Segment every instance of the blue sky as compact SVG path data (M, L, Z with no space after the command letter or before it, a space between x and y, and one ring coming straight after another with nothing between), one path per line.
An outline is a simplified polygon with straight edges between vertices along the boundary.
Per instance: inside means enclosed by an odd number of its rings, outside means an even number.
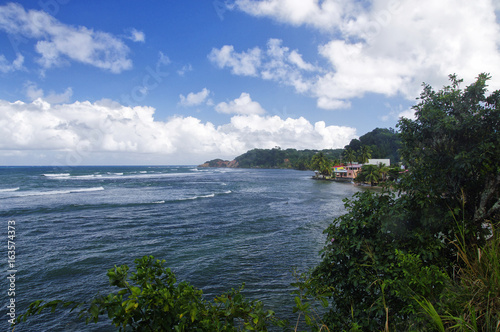
M455 73L469 84L480 72L489 72L493 77L490 83L491 90L500 88L500 5L495 0L425 0L417 2L406 0L241 0L127 1L40 0L16 2L0 2L0 165L167 164L196 164L218 157L230 159L253 148L337 148L378 127L395 127L400 116L410 117L423 81L439 88L446 84L448 75Z

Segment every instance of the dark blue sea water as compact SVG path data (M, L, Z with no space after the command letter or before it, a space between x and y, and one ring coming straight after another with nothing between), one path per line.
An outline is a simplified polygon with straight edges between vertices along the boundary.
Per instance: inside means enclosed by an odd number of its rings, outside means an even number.
M312 173L288 170L228 169L210 169L182 166L160 167L108 167L63 168L41 167L0 167L0 218L3 254L0 263L4 275L0 290L2 303L0 327L9 331L6 310L9 299L7 273L7 229L9 220L15 221L16 312L21 314L29 303L37 299L89 300L98 293L110 293L106 271L116 265L133 265L133 260L144 255L165 259L180 280L185 280L202 289L208 298L246 283L244 293L250 298L257 298L281 317L292 317L293 298L290 294L293 266L303 272L317 263L325 238L322 232L334 218L344 212L342 199L353 195L359 188L349 184L315 181L311 179ZM112 331L108 322L85 326L70 313L62 311L37 317L17 326L15 331Z

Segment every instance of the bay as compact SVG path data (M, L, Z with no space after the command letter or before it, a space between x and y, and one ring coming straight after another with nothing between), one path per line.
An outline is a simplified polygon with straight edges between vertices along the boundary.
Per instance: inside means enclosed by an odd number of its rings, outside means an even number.
M325 241L323 230L338 216L344 213L343 199L362 189L345 183L315 181L311 179L312 172L285 170L199 168L191 166L84 166L60 168L52 167L0 167L0 213L5 243L7 239L7 221L14 220L16 229L16 313L22 313L30 302L39 299L88 300L98 293L105 294L111 291L106 276L107 269L124 264L132 266L135 258L150 255L164 259L180 280L185 280L203 290L207 299L245 283L244 295L252 299L260 299L281 318L293 318L292 268L305 272L320 260L319 252ZM113 331L108 321L86 326L67 311L37 316L16 327L16 331ZM7 303L8 279L3 278L3 303ZM7 328L6 304L0 312ZM6 274L7 260L5 253L2 264Z

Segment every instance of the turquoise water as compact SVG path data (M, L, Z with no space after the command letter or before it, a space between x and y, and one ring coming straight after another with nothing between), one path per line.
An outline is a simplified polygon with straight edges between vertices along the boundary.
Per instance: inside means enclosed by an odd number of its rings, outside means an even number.
M22 312L30 302L39 299L89 300L93 295L110 291L105 273L111 266L125 264L132 265L134 259L146 254L165 259L180 280L186 280L203 290L208 299L245 282L245 293L248 297L261 299L268 309L275 310L280 317L290 318L294 299L291 295L292 267L305 271L316 264L325 239L322 232L333 219L344 212L342 199L351 196L360 189L349 184L310 180L313 173L289 170L229 169L207 169L188 166L154 167L113 167L61 168L43 167L0 167L0 217L3 237L7 243L7 222L14 219L16 230L16 312ZM40 316L16 327L16 331L111 331L108 323L85 325L74 318L74 314L63 312ZM8 279L3 278L3 303L7 304ZM7 330L6 306L2 305L1 324ZM8 257L6 252L2 264L6 275Z

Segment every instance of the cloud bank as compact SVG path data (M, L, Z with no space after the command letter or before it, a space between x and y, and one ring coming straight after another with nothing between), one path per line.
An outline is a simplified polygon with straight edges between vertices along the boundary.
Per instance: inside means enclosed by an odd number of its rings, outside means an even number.
M325 109L349 108L352 98L362 98L365 94L374 93L390 97L398 95L410 100L418 96L423 81L437 87L448 83L448 75L454 73L468 81L472 81L479 73L486 72L494 74L500 72L500 25L495 13L499 5L493 0L470 1L466 0L425 0L417 2L400 0L351 1L347 0L237 0L232 7L256 17L265 17L294 26L308 26L330 36L330 40L318 45L318 57L328 63L321 68L303 60L297 50L290 51L279 39L269 39L266 50L257 47L247 50L235 50L232 45L224 45L220 49L214 48L208 57L218 68L229 68L233 74L258 77L294 87L297 92L316 98L318 107ZM500 89L500 79L494 76L490 84L492 89Z
M155 121L154 116L155 109L145 106L129 107L110 100L103 100L93 103L86 101L67 104L52 104L40 98L30 103L0 100L0 155L6 164L12 164L29 155L33 163L50 165L56 162L63 165L94 164L99 162L98 156L102 154L113 157L116 163L124 162L133 163L195 164L219 157L231 159L253 148L271 148L277 146L284 148L311 149L338 148L348 144L351 139L356 137L355 128L328 125L321 121L313 124L302 117L296 119L254 114L236 115L231 118L230 122L217 127L209 122L204 123L197 118L176 116L163 121Z

